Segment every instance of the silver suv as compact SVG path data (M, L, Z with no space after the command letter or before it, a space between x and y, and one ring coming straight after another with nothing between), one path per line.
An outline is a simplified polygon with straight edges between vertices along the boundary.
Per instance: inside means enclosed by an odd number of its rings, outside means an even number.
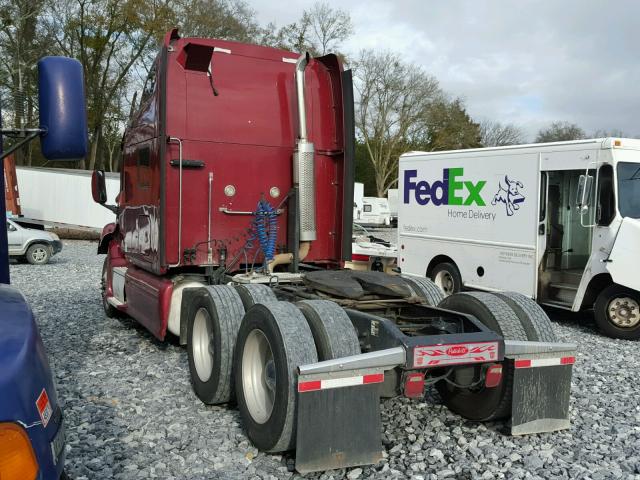
M62 243L57 235L43 230L32 229L23 227L7 218L7 229L9 256L12 258L25 259L31 264L41 265L47 263L52 255L59 253L62 249Z

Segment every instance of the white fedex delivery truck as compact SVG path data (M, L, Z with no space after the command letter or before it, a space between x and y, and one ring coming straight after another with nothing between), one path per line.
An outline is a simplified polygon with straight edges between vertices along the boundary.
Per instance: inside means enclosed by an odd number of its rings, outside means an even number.
M447 293L457 292L464 287L490 291L515 291L535 299L538 303L575 311L594 307L596 322L603 333L619 338L640 338L640 140L604 138L600 139L430 153L412 152L401 156L399 176L398 263L403 273L430 277Z

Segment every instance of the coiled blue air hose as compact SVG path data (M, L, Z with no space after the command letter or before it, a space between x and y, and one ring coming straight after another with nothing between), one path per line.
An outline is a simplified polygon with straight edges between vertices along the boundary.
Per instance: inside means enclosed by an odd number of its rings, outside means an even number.
M258 202L253 223L253 235L258 239L260 248L263 252L265 260L265 268L269 261L273 260L275 253L278 227L277 224L277 212L269 202L263 198Z

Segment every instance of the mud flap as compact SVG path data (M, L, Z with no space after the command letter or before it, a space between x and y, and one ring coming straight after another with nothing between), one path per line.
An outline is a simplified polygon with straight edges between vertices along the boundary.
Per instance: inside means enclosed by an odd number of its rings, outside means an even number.
M572 372L575 360L576 344L557 344L538 342L521 342L505 341L505 365L513 371L512 413L510 430L512 435L520 435L555 431L570 428L569 410Z
M339 377L330 374L320 375L299 375L297 401L298 399L296 453L295 467L298 472L303 473L377 463L382 457L380 402L379 388L384 378L384 372L352 372L341 372Z

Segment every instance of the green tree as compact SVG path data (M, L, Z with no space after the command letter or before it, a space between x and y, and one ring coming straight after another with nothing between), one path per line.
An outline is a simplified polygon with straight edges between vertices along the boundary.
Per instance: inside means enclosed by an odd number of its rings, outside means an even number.
M375 173L366 147L363 142L356 141L355 150L355 181L364 184L364 192L365 196L376 196L377 192L375 184Z
M442 99L435 102L428 108L424 120L426 137L422 140L418 138L417 148L429 151L436 151L475 148L482 147L480 125L472 120L466 111L463 103L459 98L452 101Z
M548 127L544 128L539 131L535 140L536 143L541 143L563 141L577 140L586 138L585 132L576 124L564 121L566 122L553 122Z

